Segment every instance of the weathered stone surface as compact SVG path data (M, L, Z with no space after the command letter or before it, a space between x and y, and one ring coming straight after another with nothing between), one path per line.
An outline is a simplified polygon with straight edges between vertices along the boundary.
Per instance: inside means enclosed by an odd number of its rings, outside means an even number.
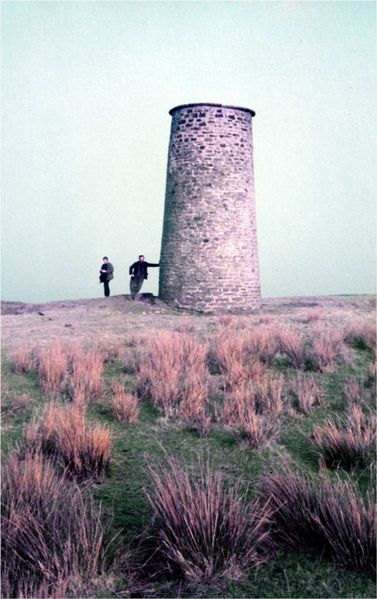
M172 121L168 161L164 222L160 266L160 298L178 307L206 312L227 311L246 311L260 308L261 302L258 254L253 163L252 118L255 113L249 109L211 104L196 104L175 107L170 111Z

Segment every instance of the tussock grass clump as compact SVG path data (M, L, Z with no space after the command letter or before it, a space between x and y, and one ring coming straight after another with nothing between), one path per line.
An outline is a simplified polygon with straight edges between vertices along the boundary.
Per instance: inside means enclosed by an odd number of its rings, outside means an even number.
M147 491L147 496L154 513L155 540L159 553L175 571L191 582L213 583L221 579L241 579L248 569L259 565L265 560L264 547L267 540L270 511L267 504L254 501L248 504L238 485L226 486L220 472L213 472L208 464L198 463L195 477L173 459L169 459L166 467L149 467L148 471L153 483L153 489Z
M312 323L317 323L324 318L325 314L324 310L319 307L315 307L317 308L312 308L307 310L306 317L307 322Z
M376 323L366 322L360 322L362 323L350 325L344 333L344 340L349 344L358 349L366 350L370 350L376 353L377 337Z
M54 398L60 393L64 392L66 381L66 377L68 366L68 358L63 341L58 338L50 347L41 349L38 358L38 364L39 380L41 388L49 397Z
M354 483L349 480L343 481L338 478L334 483L328 478L317 480L307 474L298 474L288 468L285 472L266 474L262 479L261 496L263 500L269 500L273 511L272 524L272 534L277 545L298 549L314 549L331 554L335 562L347 568L375 573L376 547L375 506L371 494L365 500Z
M45 407L40 420L35 420L28 428L26 432L26 440L30 446L41 447L44 452L54 456L64 464L75 477L82 478L93 478L97 480L102 480L110 460L111 444L111 433L103 424L91 424L87 422L84 408L76 405L60 405L51 403Z
M83 402L87 403L97 399L101 396L103 389L103 357L98 351L91 351L89 352L76 354L72 364L72 371L69 378L69 383L70 393L73 402Z
M253 448L260 448L276 440L280 433L280 417L283 410L284 402L282 393L283 387L283 376L277 377L269 373L258 379L235 387L226 394L222 410L218 410L218 417L221 423L244 439Z
M260 378L266 371L266 365L271 364L278 350L278 343L275 335L270 330L258 329L247 332L236 332L228 326L212 339L210 354L210 358L213 364L217 366L224 377L227 389L244 384L248 381Z
M139 402L136 396L126 391L123 385L114 381L112 384L112 391L113 395L112 400L112 406L116 417L119 422L134 422L138 420L139 414Z
M339 481L335 484L331 484L329 480L324 483L322 493L322 500L318 503L314 519L330 547L333 558L336 564L347 569L364 570L375 576L376 566L376 511L375 498L370 491L364 499L353 482L349 480Z
M368 369L364 384L366 386L364 387L369 387L374 388L374 391L376 391L377 373L377 360L375 359L374 361L368 364Z
M363 399L364 391L363 387L359 379L354 376L350 376L345 382L343 386L343 392L348 405L356 404L360 404Z
M20 395L10 395L5 401L2 397L1 408L1 414L2 418L11 418L20 414L31 404L33 400L31 396L25 393Z
M322 331L312 340L312 347L309 353L309 359L313 368L321 372L330 372L334 370L337 361L348 362L349 360L349 354L346 347L344 346L342 333L336 330L330 331Z
M167 417L178 416L190 422L206 417L208 393L208 371L206 362L208 351L207 346L196 340L193 336L186 334L163 332L148 341L145 353L140 356L138 375L138 386L139 392L142 397L150 398L155 406Z
M289 380L288 386L288 390L292 397L292 404L295 410L305 415L309 414L313 407L320 405L322 403L323 391L317 383L312 375L306 375L302 373L297 373L296 377Z
M53 597L65 597L66 593L76 591L90 579L97 576L102 572L106 551L105 533L100 521L100 511L96 508L93 500L76 485L57 473L51 460L47 459L41 452L27 451L21 460L19 452L15 451L9 456L8 463L2 468L2 597L34 597L38 596Z
M349 407L347 418L343 420L339 419L333 420L329 419L324 425L318 425L314 427L312 435L312 442L319 452L326 465L332 468L340 467L347 469L366 466L375 457L376 439L376 418L369 412L364 412L359 404L353 404Z
M305 367L306 357L305 338L297 332L290 330L280 330L279 335L279 342L280 352L287 357L291 365L295 368L299 369Z
M244 336L236 334L232 331L224 329L221 333L215 336L212 341L210 353L210 359L213 364L218 366L224 378L227 387L231 388L236 385L240 385L247 381L250 377L250 357L247 351Z
M112 363L117 360L122 358L125 350L125 346L118 339L108 338L101 338L95 345L93 349L95 353L100 354L103 363Z
M309 475L299 475L288 467L281 472L275 472L264 475L261 480L261 494L264 501L269 500L273 514L271 531L277 544L289 548L298 550L313 548L323 549L324 545L323 533L319 529L313 517L318 503L318 490Z
M79 342L71 341L70 343L58 338L50 347L41 349L39 353L38 365L39 380L41 388L51 399L55 399L60 395L64 395L77 403L87 403L100 397L103 391L103 367L104 355L99 351L95 350L84 352Z
M267 365L271 365L275 356L279 353L280 347L280 330L276 327L259 327L249 332L246 336L246 347L250 354L257 360Z
M10 361L13 369L15 373L33 372L36 368L36 360L33 351L29 347L25 346L20 346L10 354Z

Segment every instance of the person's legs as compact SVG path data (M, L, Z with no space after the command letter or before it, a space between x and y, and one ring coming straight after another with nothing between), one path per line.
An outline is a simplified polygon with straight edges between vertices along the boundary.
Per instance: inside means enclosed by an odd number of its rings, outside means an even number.
M143 277L139 278L131 278L130 283L131 297L134 301L136 295L140 290L142 286L144 279Z
M105 297L109 297L110 295L109 281L105 280L104 283L104 293Z

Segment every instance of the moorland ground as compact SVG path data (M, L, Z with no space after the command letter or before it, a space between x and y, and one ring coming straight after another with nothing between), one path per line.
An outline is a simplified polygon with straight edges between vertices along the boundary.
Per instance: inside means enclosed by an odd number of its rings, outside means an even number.
M3 549L3 596L181 597L373 597L375 593L370 518L374 475L376 355L375 297L369 296L339 296L265 299L261 310L245 315L205 315L182 313L161 302L131 301L126 297L31 304L2 302L2 436L4 484L4 530L12 532ZM66 561L59 543L67 543L67 530L55 539L46 523L38 530L41 507L33 504L31 488L46 496L42 474L52 467L48 484L55 489L52 502L63 512L62 495L79 513L81 494L91 508L80 507L98 526L89 525L78 551L88 551L85 565L74 554ZM28 538L19 531L25 510L36 520ZM107 535L95 537L110 522L108 535L118 537L104 556ZM55 552L57 557L50 569L35 566ZM213 522L221 513L222 525ZM95 555L91 548L102 545ZM354 539L350 533L360 526ZM22 497L18 505L11 498Z

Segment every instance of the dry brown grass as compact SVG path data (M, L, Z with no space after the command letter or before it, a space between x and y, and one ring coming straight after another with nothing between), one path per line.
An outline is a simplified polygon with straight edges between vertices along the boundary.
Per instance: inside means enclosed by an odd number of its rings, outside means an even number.
M61 339L57 339L50 347L41 349L39 353L38 362L39 380L41 388L49 397L54 398L65 389L67 371L68 367L68 359L64 343Z
M295 368L302 368L305 366L306 356L305 339L301 334L295 331L281 329L279 335L280 352L287 357L291 365Z
M111 363L116 361L122 359L124 353L125 347L123 343L116 339L105 337L106 338L99 339L93 348L94 352L100 355L103 363Z
M343 392L346 399L348 405L355 404L359 404L362 402L364 394L364 389L362 384L359 379L354 376L350 376L345 382L343 386Z
M40 387L51 399L55 399L60 395L65 395L76 403L86 403L100 398L103 391L103 354L96 350L84 351L80 343L76 341L67 342L63 339L57 339L52 345L39 351L38 367Z
M323 392L321 388L317 383L313 375L306 375L300 372L294 378L290 379L287 386L289 391L292 396L292 404L294 409L303 414L309 414L313 407L316 406L321 405L323 396Z
M97 399L101 397L103 390L103 357L96 351L90 351L86 353L77 354L73 360L72 371L69 378L69 391L73 402L89 402Z
M280 429L280 417L284 407L283 390L283 376L276 377L268 373L259 379L235 387L226 394L222 409L217 415L221 423L247 441L250 447L260 448L274 441L279 437Z
M1 408L1 414L2 418L11 418L23 412L33 401L32 397L29 395L24 393L22 394L10 394L5 401L2 395Z
M230 327L223 330L212 339L210 357L213 364L217 365L224 377L227 388L231 388L245 384L247 381L259 379L265 373L266 369L265 364L270 364L278 351L279 345L273 330L255 329L251 331L235 333Z
M46 406L40 419L36 419L28 428L26 432L26 438L29 445L40 447L48 454L53 455L63 463L73 475L79 478L92 478L96 480L102 480L110 460L111 444L111 433L103 424L90 424L86 419L85 410L82 406L73 404L69 405L60 405L52 403Z
M275 541L278 545L295 549L315 549L332 554L335 563L351 569L364 570L374 574L376 567L376 546L375 505L371 494L364 499L354 483L338 479L334 482L327 478L317 479L306 474L298 474L288 467L283 472L266 474L262 479L261 496L264 501L269 500L273 515L272 530Z
M338 480L335 484L327 480L323 485L321 501L318 501L314 515L314 519L329 545L335 563L343 568L364 571L375 577L376 567L376 509L374 493L369 492L364 499L355 483L350 480Z
M137 422L139 415L139 402L136 396L126 391L123 385L113 380L112 385L112 391L113 395L112 400L112 406L116 417L119 422Z
M376 321L372 322L368 322L364 321L350 325L346 329L343 334L345 341L350 344L360 349L367 349L371 350L376 353L377 333L376 329L377 327Z
M101 514L90 497L63 475L57 474L53 463L40 452L26 452L22 459L17 451L11 454L6 465L2 468L2 589L4 597L65 597L68 592L70 596L84 596L80 592L86 585L88 579L99 575L103 568L106 550L105 535L100 520Z
M9 358L13 369L15 373L31 372L35 371L36 367L36 360L32 350L26 346L20 346L10 354Z
M324 309L320 307L316 307L308 310L307 309L306 318L307 322L312 323L317 323L322 320L324 319L325 315Z
M368 369L365 381L365 385L366 387L370 387L376 392L377 370L377 361L375 358L374 361L369 363L368 365Z
M164 332L149 340L145 353L140 358L138 376L138 386L139 392L142 397L150 398L156 407L167 417L178 416L184 418L201 418L206 411L206 404L208 397L208 371L206 363L208 347L189 334L171 333Z
M368 411L363 411L360 405L355 403L349 406L347 417L345 420L340 419L328 420L325 424L315 426L312 435L312 441L326 465L333 468L341 467L347 469L358 467L364 467L370 463L375 457L376 441L376 421L375 416Z
M335 370L336 362L340 360L344 362L348 362L350 358L349 353L343 342L343 333L336 330L332 330L328 331L322 331L312 339L312 347L309 353L309 357L313 367L322 372L326 372Z
M169 459L166 467L149 467L149 473L154 487L146 493L154 514L156 549L169 565L191 582L205 582L213 583L223 578L234 579L242 578L248 569L255 567L264 561L263 547L268 537L268 527L270 512L267 505L255 501L248 504L238 485L225 486L220 472L213 472L208 464L198 463L195 477L173 459Z

